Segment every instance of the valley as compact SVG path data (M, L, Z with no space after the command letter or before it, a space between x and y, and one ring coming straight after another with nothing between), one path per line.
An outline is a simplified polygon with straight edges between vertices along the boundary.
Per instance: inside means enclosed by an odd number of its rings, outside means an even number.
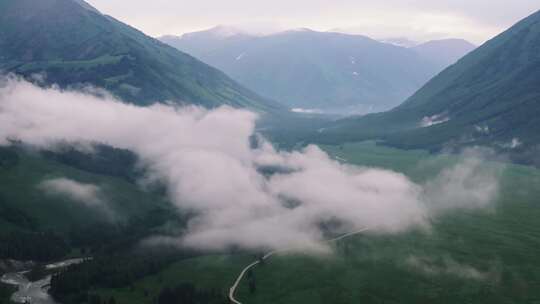
M540 132L540 12L534 2L519 0L514 3L453 3L381 1L377 5L346 0L338 4L295 1L256 4L233 0L223 3L161 1L157 3L93 0L0 0L0 304L341 304L438 303L505 304L540 303Z
M299 111L311 111L342 115L363 114L388 110L396 106L425 84L427 80L476 47L465 41L443 40L430 42L413 48L407 48L380 42L362 35L349 35L333 32L320 32L308 29L291 30L262 36L250 35L231 28L217 27L204 31L184 34L180 37L172 36L161 37L160 40L182 51L192 54L201 60L224 71L240 83L260 94L279 101L290 108Z

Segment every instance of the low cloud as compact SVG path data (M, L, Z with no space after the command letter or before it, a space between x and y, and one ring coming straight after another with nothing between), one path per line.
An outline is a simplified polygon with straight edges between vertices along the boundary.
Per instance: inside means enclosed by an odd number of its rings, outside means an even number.
M469 265L460 263L448 256L436 259L426 257L410 256L405 260L407 266L412 267L416 270L427 275L437 276L440 275L449 275L472 280L486 280L492 274L485 272L483 272Z
M497 185L497 180L477 177L479 165L471 167L469 162L445 171L435 182L424 187L414 183L402 174L386 170L358 167L339 163L315 146L309 146L301 151L288 152L278 151L260 136L254 149L253 144L257 115L249 111L223 107L211 110L194 107L177 108L158 104L148 107L129 105L105 96L100 98L86 94L50 88L44 89L16 79L9 79L0 90L0 144L8 145L14 139L43 148L55 147L59 142L86 143L101 143L135 152L148 170L147 179L165 181L172 202L181 210L194 214L186 234L173 242L186 246L208 249L221 249L231 246L253 249L309 248L318 251L329 250L324 241L324 227L334 227L334 232L349 232L368 227L375 232L399 232L417 226L426 226L434 212L428 200L436 195L440 199L451 192L451 199L442 199L438 204L447 208L464 207L484 207L495 197L489 182ZM483 183L479 190L473 186L479 182ZM464 203L453 203L457 198Z
M429 127L447 122L450 120L445 114L435 114L437 115L427 116L426 116L421 120L420 125L422 127Z
M49 179L42 182L38 185L38 188L50 195L56 195L66 197L74 201L93 207L97 206L101 206L105 203L101 198L101 191L98 186L91 184L86 184L65 178L57 178L53 179Z
M502 164L495 162L485 162L486 155L493 152L478 148L465 150L461 156L461 161L454 165L445 169L435 178L427 182L424 187L424 200L430 202L430 209L436 214L452 209L475 209L487 207L496 200L499 193L499 178L504 168Z
M293 108L292 107L291 112L297 113L308 114L322 114L325 112L319 109L311 109L297 108Z
M504 144L503 147L509 149L515 149L522 146L522 143L519 138L512 138L512 140L508 143Z
M88 207L97 209L103 211L111 220L114 216L113 213L107 204L101 189L98 185L83 183L67 178L55 178L53 179L47 179L38 184L38 189L39 189L48 195L53 196L62 197L74 202L82 204Z

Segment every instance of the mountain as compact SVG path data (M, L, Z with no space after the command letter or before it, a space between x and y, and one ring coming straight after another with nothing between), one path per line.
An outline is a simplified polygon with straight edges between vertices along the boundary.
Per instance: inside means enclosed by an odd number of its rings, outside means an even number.
M515 160L529 163L540 164L538 149L540 142L540 65L540 11L523 20L469 54L431 80L403 104L388 112L338 121L318 135L324 140L337 142L375 138L384 140L387 144L409 148L426 148L435 150L475 145L487 145L511 154Z
M82 0L1 0L0 8L0 71L22 75L30 79L35 74L45 75L47 83L56 83L63 87L77 87L89 84L106 89L123 99L144 105L157 101L171 101L213 107L226 104L237 107L248 107L258 109L266 109L275 105L241 86L220 71L201 62L194 58L152 38L133 28L109 16L104 15Z
M474 44L462 39L445 39L441 40L434 40L414 46L410 48L423 57L431 60L434 64L438 65L441 70L457 62L461 58L476 48Z
M414 47L420 45L421 43L410 39L405 37L395 37L397 38L392 38L380 39L381 42L391 44L408 48Z
M264 36L254 36L239 32L223 36L223 27L218 27L210 30L186 34L180 37L166 36L161 40L222 70L245 86L262 95L279 101L293 108L320 109L347 113L354 112L361 113L385 110L397 105L411 95L427 81L441 70L438 65L423 57L413 50L379 42L364 36L327 32L318 32L307 29L292 30Z

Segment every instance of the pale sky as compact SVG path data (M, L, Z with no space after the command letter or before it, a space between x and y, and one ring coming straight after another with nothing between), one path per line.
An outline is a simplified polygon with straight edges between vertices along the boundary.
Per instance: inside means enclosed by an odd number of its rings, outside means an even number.
M258 31L265 31L305 27L321 31L340 29L340 31L367 35L379 39L383 38L406 37L418 41L442 38L464 38L478 44L494 36L521 19L540 9L540 2L536 0L358 0L275 0L269 1L247 0L196 0L192 1L156 0L86 0L101 11L133 26L152 36L159 36L167 34L179 35L188 32L206 29L219 25L231 25L252 28Z

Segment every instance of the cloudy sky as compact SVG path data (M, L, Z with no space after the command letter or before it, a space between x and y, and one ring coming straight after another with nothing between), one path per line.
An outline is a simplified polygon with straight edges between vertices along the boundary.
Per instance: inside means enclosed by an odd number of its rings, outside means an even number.
M253 28L260 31L306 27L318 30L330 30L339 29L343 31L366 34L375 38L389 38L405 36L417 40L452 37L465 38L477 43L485 41L540 8L538 0L384 0L377 1L367 0L277 0L269 1L235 0L222 1L216 0L179 1L169 0L87 0L104 13L111 15L140 29L151 35L177 34L209 28L218 25L234 25Z

